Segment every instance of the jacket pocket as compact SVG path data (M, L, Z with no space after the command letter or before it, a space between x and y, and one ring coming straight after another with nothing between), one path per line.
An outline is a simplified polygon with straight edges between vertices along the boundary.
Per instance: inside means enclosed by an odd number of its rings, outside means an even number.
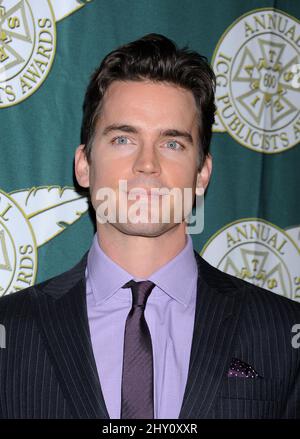
M220 388L220 395L222 398L239 399L265 401L280 401L282 398L282 393L283 389L282 384L282 380L276 379L267 379L259 377L257 378L249 378L227 377L223 379Z
M217 399L212 414L212 418L231 419L277 419L282 417L282 381L277 379L251 378L227 377L223 379Z

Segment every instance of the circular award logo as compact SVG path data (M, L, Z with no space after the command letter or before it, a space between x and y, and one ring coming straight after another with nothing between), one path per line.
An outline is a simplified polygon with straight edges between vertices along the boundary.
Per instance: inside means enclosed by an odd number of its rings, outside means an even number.
M239 220L227 225L211 237L202 250L201 255L212 265L225 272L278 294L295 300L300 301L300 253L298 248L291 237L284 231L278 227L262 219L253 218L254 219Z
M239 143L253 150L265 153L276 153L289 149L300 141L300 84L298 79L300 68L300 24L298 20L281 11L272 8L251 11L238 19L223 34L214 52L212 63L216 75L217 83L216 94L217 116L220 128L215 131L226 131Z
M15 292L29 286L33 285L36 277L37 263L37 247L35 237L30 223L16 202L7 194L0 190L0 270L1 274L0 287L0 296L11 292Z
M0 108L14 105L24 100L37 90L46 78L50 70L55 55L56 37L55 17L50 2L46 0L33 1L31 0L5 0L0 2Z
M38 261L38 248L44 245L59 234L65 231L67 227L77 221L88 209L88 202L87 198L79 194L71 187L48 186L17 190L8 194L0 190L0 296L17 292L34 284L36 277Z

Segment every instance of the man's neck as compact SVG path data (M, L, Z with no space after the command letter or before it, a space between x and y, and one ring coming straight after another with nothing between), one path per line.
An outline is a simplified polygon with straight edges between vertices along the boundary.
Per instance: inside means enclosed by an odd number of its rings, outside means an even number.
M184 222L159 236L153 237L148 237L125 234L108 224L97 224L97 236L99 244L104 253L120 266L137 278L148 278L154 272L160 268L176 256L185 246L187 242L187 237L185 231L185 224Z

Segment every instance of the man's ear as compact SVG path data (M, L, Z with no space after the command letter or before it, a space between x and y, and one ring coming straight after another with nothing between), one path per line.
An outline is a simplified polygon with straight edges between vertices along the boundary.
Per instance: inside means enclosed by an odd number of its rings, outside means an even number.
M196 195L203 195L210 180L210 178L212 170L212 157L209 153L206 157L203 165L197 176Z
M77 148L75 154L75 173L77 181L80 186L85 188L89 187L89 165L84 148L86 146L81 144Z

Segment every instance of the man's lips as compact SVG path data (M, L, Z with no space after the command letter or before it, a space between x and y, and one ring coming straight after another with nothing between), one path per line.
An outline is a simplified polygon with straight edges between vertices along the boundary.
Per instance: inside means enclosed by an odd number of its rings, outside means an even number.
M163 196L168 194L169 192L169 191L165 189L153 188L151 189L133 189L126 191L127 195L132 194L130 195L149 196Z

